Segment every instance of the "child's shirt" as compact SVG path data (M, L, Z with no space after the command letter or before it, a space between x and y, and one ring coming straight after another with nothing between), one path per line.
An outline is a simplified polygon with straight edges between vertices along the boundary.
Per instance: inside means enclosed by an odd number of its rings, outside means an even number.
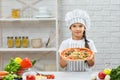
M85 48L85 40L84 39L78 40L74 40L71 38L68 39L63 41L60 46L59 49L59 53L63 50L67 48ZM68 61L67 64L66 70L69 71L86 71L90 69L90 68L87 63L86 63L83 61ZM95 46L93 41L89 39L88 38L88 43L91 50L95 53L97 52L97 50Z

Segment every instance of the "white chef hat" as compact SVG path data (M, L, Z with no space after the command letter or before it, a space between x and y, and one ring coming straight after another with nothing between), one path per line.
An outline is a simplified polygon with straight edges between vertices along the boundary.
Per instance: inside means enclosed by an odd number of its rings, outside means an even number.
M81 23L85 26L87 30L90 28L90 18L87 12L83 10L77 9L74 10L69 12L68 12L65 17L65 21L68 28L69 26L69 29L71 25L75 23Z

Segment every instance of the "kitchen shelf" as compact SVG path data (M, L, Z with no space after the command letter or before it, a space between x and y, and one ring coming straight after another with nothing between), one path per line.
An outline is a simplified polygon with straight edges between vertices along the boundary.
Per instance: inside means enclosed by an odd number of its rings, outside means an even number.
M41 21L46 20L44 21L50 20L48 21L52 20L53 20L53 21L57 19L55 18L16 18L18 19L9 18L7 19L3 18L1 19L0 20L1 21Z
M57 51L57 49L55 48L0 48L0 52L11 51Z
M4 66L7 62L9 58L17 56L22 56L22 57L27 55L28 56L32 57L33 59L38 57L40 59L44 61L46 62L43 65L42 61L38 63L39 64L37 67L43 66L47 67L42 69L47 71L49 65L50 67L52 62L54 64L56 64L52 67L53 69L55 68L57 72L59 69L59 62L58 58L59 56L58 52L59 40L59 30L58 23L59 25L58 18L58 6L59 0L11 0L0 0L0 37L0 70L2 70ZM50 39L50 46L46 47L38 48L32 48L31 44L29 48L7 48L7 37L9 36L14 36L12 37L19 36L28 36L30 40L33 39L42 39L43 44L45 43ZM18 18L11 18L11 9L17 9L15 8L20 9L21 14L19 15L22 17ZM39 11L40 7L42 9L47 8L48 11L47 11L50 16L39 16ZM35 54L16 54L17 52L22 53L26 52L31 53L43 53L43 56L42 54L38 54L34 55ZM52 53L51 54L46 56L44 53L48 52ZM16 53L14 55L8 54L3 54L6 53L10 53L8 52L12 53ZM16 4L17 5L12 5L12 4ZM54 41L51 40L52 38ZM42 59L41 58L42 55ZM43 11L44 13L44 10ZM36 15L38 16L35 16ZM51 64L48 64L49 63Z

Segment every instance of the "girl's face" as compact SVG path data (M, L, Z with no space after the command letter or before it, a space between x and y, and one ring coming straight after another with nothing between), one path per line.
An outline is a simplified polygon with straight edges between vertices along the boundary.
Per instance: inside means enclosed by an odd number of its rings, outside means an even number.
M83 34L83 33L85 30L85 28L83 24L79 23L75 23L71 25L70 29L72 33L72 35L73 37L82 38Z

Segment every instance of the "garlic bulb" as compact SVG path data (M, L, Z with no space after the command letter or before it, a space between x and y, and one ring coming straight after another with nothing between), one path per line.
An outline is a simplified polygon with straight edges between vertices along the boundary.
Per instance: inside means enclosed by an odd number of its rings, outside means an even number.
M91 80L97 80L97 75L95 74L91 74Z
M104 80L110 80L110 75L106 75Z

